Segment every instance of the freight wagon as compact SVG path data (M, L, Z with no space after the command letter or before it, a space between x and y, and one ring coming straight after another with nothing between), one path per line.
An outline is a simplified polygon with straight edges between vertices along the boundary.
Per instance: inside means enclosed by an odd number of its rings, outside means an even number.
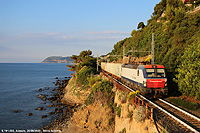
M143 95L148 97L150 98L155 97L153 98L162 97L168 95L167 79L165 69L163 65L131 65L116 63L108 63L102 62L101 66L102 70L107 72L107 73L111 75L115 78L119 80L123 83L132 88L135 90L139 90Z
M121 68L122 64L120 63L108 63L102 62L101 65L101 69L105 70L103 71L109 72L112 76L113 74L113 77L119 80L121 79Z

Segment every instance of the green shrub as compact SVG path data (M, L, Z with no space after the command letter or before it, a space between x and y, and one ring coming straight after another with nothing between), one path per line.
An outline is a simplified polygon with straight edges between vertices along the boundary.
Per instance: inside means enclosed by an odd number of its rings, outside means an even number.
M112 83L109 82L111 81L105 80L102 81L102 80L100 76L94 77L96 76L91 75L91 76L87 78L90 86L92 86L92 91L85 101L85 103L86 105L94 103L94 102L96 99L101 100L101 102L105 103L109 106L112 107L113 103L113 96L114 98L113 94L114 94L112 91L112 87L113 87Z
M95 69L92 67L88 66L84 66L79 72L78 71L76 75L77 79L78 80L76 80L78 84L85 85L89 84L88 83L88 80L87 79L90 75L94 73Z
M90 87L92 87L92 86L96 81L92 73L89 77L87 77L88 82Z
M138 91L140 90L135 90L137 91L130 92L127 96L127 100L130 102L134 102L135 98L135 96L138 96L140 92Z
M135 120L138 122L144 122L146 117L145 110L145 108L141 106L140 106L136 108L134 115Z
M91 50L87 50L80 52L80 54L78 55L72 55L71 58L73 60L75 60L74 63L79 63L74 65L74 66L69 65L66 67L70 67L72 71L73 70L77 70L75 71L78 72L85 66L89 66L95 68L96 68L96 57L95 59L92 55L91 57L92 53L92 51Z
M121 115L121 105L117 105L119 106L115 106L114 110L116 111L118 117L122 116Z
M123 128L122 131L118 132L121 133L126 133L126 128Z
M135 96L138 96L140 92L138 91L140 90L135 90L137 91L130 92L127 97L128 100L132 98L135 98Z
M121 102L122 103L126 103L127 96L127 92L123 91L119 93L118 101L119 99Z
M189 102L179 98L174 98L172 99L173 98L169 99L171 102L177 105L185 108L191 110L195 110L199 109L199 105L198 104L193 102Z
M200 99L200 75L199 77L200 71L200 40L198 43L194 43L186 49L182 57L181 58L181 63L178 67L177 72L176 79L173 79L178 83L179 89L179 91L185 95L188 96L196 97L197 101L198 100Z
M91 92L85 101L85 103L83 104L88 105L94 103L94 101L95 97L94 99L94 94L95 93Z
M129 109L128 111L128 116L131 120L132 119L133 113L132 109L131 112Z
M92 73L87 79L89 83L90 88L91 87L97 82L101 81L102 80L100 75L99 75L95 77Z
M109 97L112 93L112 89L113 85L109 82L111 81L105 80L98 82L94 84L92 88L94 92L102 92L103 93L105 97Z

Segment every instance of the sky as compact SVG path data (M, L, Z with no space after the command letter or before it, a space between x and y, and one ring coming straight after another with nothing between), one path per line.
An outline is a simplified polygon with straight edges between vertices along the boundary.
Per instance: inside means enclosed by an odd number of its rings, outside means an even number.
M137 26L140 21L147 25L147 20L150 19L155 7L161 0L143 0L142 2L138 0L0 0L0 63L39 63L49 56L65 56L78 55L81 51L90 49L93 53L94 56L101 55L105 55L112 51L114 45L119 41L131 36L132 30L137 30Z

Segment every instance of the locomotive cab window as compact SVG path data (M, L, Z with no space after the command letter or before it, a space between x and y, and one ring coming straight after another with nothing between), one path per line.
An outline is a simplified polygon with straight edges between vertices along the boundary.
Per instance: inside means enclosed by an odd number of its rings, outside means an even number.
M139 69L137 72L137 76L139 76Z
M166 77L165 70L163 69L146 69L146 76L149 77L156 77L157 78L162 77Z
M157 69L157 77L166 77L165 72L165 70L163 69Z

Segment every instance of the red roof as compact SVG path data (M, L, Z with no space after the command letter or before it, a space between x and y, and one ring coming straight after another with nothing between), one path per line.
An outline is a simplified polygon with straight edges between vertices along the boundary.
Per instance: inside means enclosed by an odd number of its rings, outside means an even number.
M185 0L184 3L188 2L188 0Z

